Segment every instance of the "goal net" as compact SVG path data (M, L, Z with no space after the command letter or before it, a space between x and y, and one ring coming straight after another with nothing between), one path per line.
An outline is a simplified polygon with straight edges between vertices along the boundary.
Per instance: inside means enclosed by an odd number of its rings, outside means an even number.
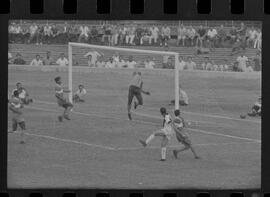
M133 47L116 47L96 45L81 43L76 43L70 42L68 45L68 58L69 62L68 75L68 85L70 90L69 99L72 103L72 96L78 83L81 79L74 77L74 70L82 69L82 72L90 72L88 71L95 72L112 73L118 72L119 76L123 78L123 75L128 73L129 78L125 78L121 83L119 78L119 81L115 83L106 77L101 77L97 79L102 87L102 83L106 83L109 89L117 91L115 90L117 86L125 85L127 90L131 74L135 71L141 71L144 81L147 77L143 75L147 72L151 74L158 73L167 72L171 73L171 77L166 79L171 79L172 85L166 88L174 93L175 109L179 109L179 72L178 67L179 63L178 57L178 53L169 51L163 48L159 50L149 50ZM159 87L159 82L162 83L162 80L159 81L157 74L156 79L150 82L156 83L152 86ZM89 78L87 84L90 84L89 90L91 91L91 82L96 83ZM115 76L113 80L117 81L119 77ZM167 95L167 98L171 98L172 95ZM89 70L84 67L89 66ZM122 85L117 85L118 82ZM163 91L165 88L159 90Z

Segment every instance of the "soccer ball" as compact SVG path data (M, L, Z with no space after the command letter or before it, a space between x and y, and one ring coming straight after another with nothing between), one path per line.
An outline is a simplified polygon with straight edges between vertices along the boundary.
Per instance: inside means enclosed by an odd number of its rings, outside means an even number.
M240 117L241 119L245 119L247 117L245 115L241 114Z

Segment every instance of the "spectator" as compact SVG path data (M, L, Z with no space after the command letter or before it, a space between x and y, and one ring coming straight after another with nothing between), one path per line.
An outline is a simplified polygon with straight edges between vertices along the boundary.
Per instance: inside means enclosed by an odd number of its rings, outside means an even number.
M41 61L40 55L37 54L35 58L31 61L30 66L42 66L43 64L42 59Z
M56 62L56 64L60 66L61 67L67 66L69 62L68 61L63 52L62 54L61 52L60 56Z
M98 42L98 30L96 26L92 26L91 30L90 31L89 38L89 42L91 43ZM115 40L111 42L115 42L111 44L113 45L116 45L118 41L117 40L118 37L113 38L115 39Z
M73 97L73 101L76 103L81 102L85 102L84 98L87 92L83 85L79 85L78 88L78 89L74 95Z
M12 62L12 55L9 51L8 53L8 63L11 64Z
M122 57L123 56L119 56L119 60L116 65L117 68L122 68L127 67L127 65L125 61Z
M151 60L151 57L148 57L144 63L145 68L148 69L154 69L155 63L153 60L153 57Z
M250 46L248 47L253 46L254 46L255 42L255 37L256 39L257 32L254 27L250 27L252 28L248 30L247 33L247 46Z
M184 70L184 69L186 66L186 62L185 62L183 57L179 56L178 59L179 59L178 70Z
M205 57L205 58L201 66L203 70L211 70L212 68L212 64L209 58L210 57Z
M111 44L111 40L112 32L111 33L112 30L110 26L109 25L105 25L103 26L104 30L104 35L102 37L102 42L104 43L108 43L109 46Z
M236 26L232 26L231 30L229 32L228 36L230 40L230 44L232 44L236 42L237 38L237 31L235 27Z
M243 46L243 42L240 42L242 41L238 38L234 44L233 44L232 48L231 55L235 55L235 54L240 52L242 48L243 51L245 47Z
M150 46L151 42L151 38L152 38L150 30L151 29L145 28L142 35L140 42L141 45L145 44L144 43L144 41L148 42Z
M21 37L23 45L24 44L28 42L30 35L29 29L25 24L23 27L22 25Z
M103 56L105 54L100 53L96 51L91 51L84 55L84 57L87 57L88 59L88 66L93 67L97 66L96 65L96 63L99 57Z
M116 25L113 25L111 31L111 35L112 33L111 38L111 45L113 46L118 44L118 35L119 37L118 29Z
M87 42L89 37L88 33L89 35L89 30L88 26L84 25L86 26L81 25L80 28L80 34L78 40L78 42L82 42L82 40L85 42Z
M186 70L192 70L196 69L196 64L193 60L192 62L192 57L188 57L187 60L185 67Z
M37 40L37 36L38 26L34 23L32 23L34 24L29 27L30 31L30 36L28 42L28 43L32 43L35 38L36 40L36 44L38 44Z
M214 28L209 28L208 32L207 33L207 40L209 44L209 48L211 49L215 47L216 46L217 34L217 30Z
M236 62L237 60L239 70L243 72L247 71L247 67L248 59L246 56L244 56L243 52L241 55L237 57Z
M190 46L194 46L194 40L196 36L196 31L191 25L187 30L187 39L189 40Z
M36 33L36 37L37 41L36 45L42 45L43 43L42 44L43 39L44 29L41 25L39 25L37 30Z
M53 24L51 29L52 33L51 38L52 42L55 43L57 42L57 38L59 33L58 27L54 24Z
M118 65L114 62L112 57L110 57L108 62L106 62L105 67L108 68L116 68L116 65Z
M227 32L223 25L222 24L218 30L217 38L218 46L220 47L224 47L225 42L227 39Z
M52 30L52 26L48 24L47 23L44 27L44 43L45 43L49 44L51 39L52 34L53 34Z
M121 25L121 27L119 29L119 45L123 45L125 43L126 39L126 31L127 31L126 27L123 26L125 25Z
M78 25L75 25L71 26L71 27L69 31L69 41L73 42L78 40L78 38L80 35L80 27Z
M182 23L178 28L177 31L177 37L178 35L177 40L177 46L180 46L180 42L182 41L182 46L185 46L185 41L187 33L187 31L185 27L184 27Z
M255 40L254 44L254 48L261 50L262 42L262 33L260 29L257 30L259 31L257 31Z
M126 61L127 68L136 68L134 67L138 64L133 60L133 56L129 56L129 58L127 62Z
M126 38L125 36L126 40L126 44L134 45L135 31L135 27L133 26L131 26L127 28L126 31Z
M171 30L169 26L163 26L161 32L161 41L160 46L168 46L168 41L171 37Z
M134 41L136 45L140 45L141 43L141 39L143 35L144 30L143 29L140 24L138 24L137 29L135 31L135 39L134 37L135 40Z
M204 42L206 35L206 29L202 27L204 26L200 25L199 29L197 31L197 35L196 46L197 48L200 44L200 47L203 47Z
M261 56L260 52L257 52L255 57L252 58L254 65L254 71L261 71Z
M51 52L49 51L47 51L46 54L45 58L43 58L43 65L53 65L55 62L51 56Z
M79 63L77 59L78 59L76 55L74 54L72 54L72 66L79 66Z
M162 61L163 68L172 68L172 64L169 59L170 57L170 55L166 55L168 54L164 55L163 56L163 63ZM169 51L169 47L167 46L163 47L165 48L165 51Z
M27 62L23 59L21 54L19 52L18 54L17 52L16 57L13 62L13 64L18 65L25 65L26 63Z
M212 71L218 71L219 67L215 62L216 61L212 60Z
M196 54L198 55L205 54L209 54L210 52L211 51L207 48L201 47L196 47Z
M157 44L158 38L159 29L155 26L153 25L150 29L151 35L150 42L150 46L152 44L152 40L154 40L154 44Z
M21 35L22 29L20 25L18 24L17 23L14 27L14 42L16 43L20 43L21 41Z

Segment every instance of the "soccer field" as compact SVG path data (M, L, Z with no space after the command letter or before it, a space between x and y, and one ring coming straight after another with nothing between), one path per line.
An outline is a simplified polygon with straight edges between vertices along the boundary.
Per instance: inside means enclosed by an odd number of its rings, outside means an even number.
M133 121L128 121L127 114L127 104L128 84L132 74L132 70L116 70L81 68L74 68L73 77L73 90L80 84L84 84L88 93L85 103L76 104L71 115L71 121L58 122L57 117L63 110L57 106L54 94L54 77L60 75L63 79L63 83L67 85L67 71L55 72L53 67L47 71L26 69L22 66L15 67L11 66L9 70L9 94L15 87L16 82L21 82L34 99L34 103L24 108L27 129L26 144L19 144L19 135L12 133L8 135L8 186L19 188L127 188L216 188L259 188L261 184L261 120L257 118L240 119L239 115L248 112L261 93L261 76L257 73L187 72L180 72L180 81L190 100L190 106L180 108L185 119L191 121L191 125L188 131L191 139L201 159L195 160L191 152L187 151L179 155L177 160L173 158L172 147L183 147L173 138L167 151L167 162L160 162L160 139L156 138L148 147L144 148L139 144L138 139L144 139L155 130L161 128L162 122L159 113L159 107L165 107L173 111L173 106L168 105L171 99L174 99L174 70L168 70L142 70L144 89L151 91L151 96L144 96L144 106L137 109L133 114Z

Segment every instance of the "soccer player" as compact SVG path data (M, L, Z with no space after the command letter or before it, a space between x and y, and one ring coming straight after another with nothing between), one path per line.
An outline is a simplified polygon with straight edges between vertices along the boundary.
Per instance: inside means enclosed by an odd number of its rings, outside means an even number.
M79 85L78 88L79 88L76 93L75 93L73 97L73 101L77 103L78 102L85 102L85 100L83 98L86 94L87 93L86 90L83 85Z
M145 141L143 140L139 140L140 143L145 147L156 137L158 136L162 138L161 145L161 160L159 161L166 161L166 151L168 143L171 138L174 134L172 126L172 121L171 116L167 113L166 108L162 107L161 109L160 107L160 112L163 118L163 128L151 134Z
M9 109L12 113L12 133L17 131L18 124L21 129L20 136L21 138L20 143L23 144L25 143L24 136L24 132L26 128L25 124L25 120L24 120L22 111L23 105L19 97L19 93L16 89L13 93L13 97L9 100Z
M16 90L15 88L12 92L12 97L14 97L14 92L17 91L18 91L19 95L19 98L23 104L27 105L33 102L33 99L29 97L29 93L27 91L22 85L19 81L17 84L16 82Z
M67 89L65 89L62 87L61 76L60 78L59 76L55 78L55 84L56 82L55 91L55 95L57 99L57 102L59 106L64 108L65 109L62 115L58 116L58 119L61 123L63 120L63 118L70 120L69 115L70 112L73 107L72 103L71 103L64 97L64 93L68 93L71 91Z
M178 149L173 150L174 157L177 158L179 152L181 152L190 149L192 152L196 160L200 158L195 151L194 147L193 147L191 142L186 131L185 132L186 126L186 124L184 118L180 116L180 110L174 110L175 118L172 124L173 129L174 129L176 135L176 139L185 146L181 149L176 150Z
M131 106L134 95L136 97L138 102L135 101L134 104L134 109L136 109L139 105L143 105L143 98L141 93L143 93L147 95L150 95L150 92L147 92L142 89L143 83L141 76L141 72L133 72L133 77L129 85L128 102L128 116L129 120L132 120L131 114L130 109L131 111Z
M261 110L262 106L261 101L261 97L259 97L257 102L255 102L252 108L252 111L249 113L247 114L252 117L258 116L261 116Z

